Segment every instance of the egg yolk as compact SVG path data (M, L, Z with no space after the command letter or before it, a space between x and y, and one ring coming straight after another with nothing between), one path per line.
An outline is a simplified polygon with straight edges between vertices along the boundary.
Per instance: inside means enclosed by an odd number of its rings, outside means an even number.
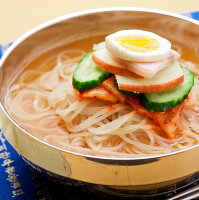
M126 36L122 36L118 37L115 39L121 46L130 51L139 52L147 52L151 51L156 50L158 49L160 45L157 39L148 36L142 35L124 35Z

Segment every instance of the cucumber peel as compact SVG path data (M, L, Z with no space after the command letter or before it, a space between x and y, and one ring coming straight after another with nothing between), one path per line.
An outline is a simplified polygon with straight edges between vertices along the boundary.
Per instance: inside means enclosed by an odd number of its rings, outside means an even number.
M117 89L121 94L128 95L135 95L140 94L140 93L129 91L119 89L117 82L118 81L115 81L115 85Z
M194 84L194 77L193 73L189 70L183 67L181 67L182 71L184 75L184 82L179 85L175 87L164 91L158 92L146 93L142 94L140 100L141 100L141 104L145 107L145 109L151 112L163 112L178 105L179 104L187 97L190 91Z
M100 68L93 62L92 57L92 53L88 53L81 59L76 68L73 74L72 80L73 86L76 89L80 91L91 89L99 85L109 76L109 72L107 72Z

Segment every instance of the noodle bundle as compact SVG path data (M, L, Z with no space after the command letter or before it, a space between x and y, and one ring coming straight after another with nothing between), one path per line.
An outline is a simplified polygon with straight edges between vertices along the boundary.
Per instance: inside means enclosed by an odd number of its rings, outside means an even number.
M162 131L156 124L146 117L135 112L131 106L126 104L110 104L93 99L80 99L77 94L72 85L72 74L78 62L86 52L78 49L63 50L56 56L54 55L43 61L37 68L24 70L16 81L9 86L6 96L6 106L10 113L19 124L33 135L43 140L48 143L63 149L95 155L118 157L140 157L150 155L156 155L168 153L183 149L199 143L199 92L199 68L192 63L187 61L182 61L184 65L192 71L196 75L195 85L192 89L189 99L186 103L182 113L178 129L178 133L175 139L167 139L162 136ZM41 69L46 69L46 72L42 72Z

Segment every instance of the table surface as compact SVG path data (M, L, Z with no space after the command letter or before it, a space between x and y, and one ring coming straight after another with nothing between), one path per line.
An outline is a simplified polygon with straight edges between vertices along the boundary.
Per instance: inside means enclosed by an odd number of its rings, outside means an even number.
M4 43L16 40L19 37L30 29L44 22L53 18L61 16L72 12L77 11L95 8L110 7L128 6L135 7L141 7L159 9L179 13L184 13L195 10L199 10L199 0L0 0L0 43Z

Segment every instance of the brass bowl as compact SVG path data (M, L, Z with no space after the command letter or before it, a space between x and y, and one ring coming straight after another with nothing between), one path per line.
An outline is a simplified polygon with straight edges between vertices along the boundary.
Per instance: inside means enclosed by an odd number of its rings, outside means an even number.
M97 189L113 193L131 196L138 195L147 195L153 191L158 195L161 191L168 192L171 185L185 185L196 180L198 176L199 166L199 144L183 150L165 155L137 158L118 158L102 157L83 154L61 149L48 144L41 140L33 136L17 124L9 114L4 106L4 99L6 90L9 83L15 76L17 72L30 62L45 52L61 45L69 43L75 40L91 36L108 34L117 30L137 28L152 31L184 45L188 45L191 49L199 50L199 23L195 20L179 15L163 11L148 9L127 7L129 8L110 8L98 9L74 13L54 19L39 26L33 29L21 37L10 47L1 60L0 77L1 81L0 92L1 108L0 110L1 128L5 136L9 142L24 159L36 169L48 175L61 178L62 182L75 181L81 181L87 184L93 185Z

